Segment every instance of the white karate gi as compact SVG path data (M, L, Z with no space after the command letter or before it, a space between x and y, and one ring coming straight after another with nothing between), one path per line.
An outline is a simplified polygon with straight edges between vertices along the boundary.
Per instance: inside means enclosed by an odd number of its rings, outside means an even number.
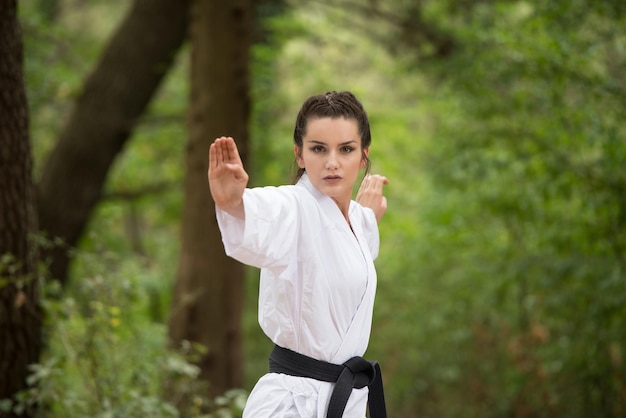
M352 230L334 201L314 188L305 174L295 186L269 187L246 189L243 196L245 220L240 220L217 208L217 218L227 254L243 263L261 268L258 314L259 323L265 333L275 344L320 360L340 364L355 356L362 356L366 350L370 334L376 283L376 274L373 262L378 253L379 245L378 227L373 211L351 201L349 214ZM324 418L334 384L310 379L269 372L259 380L252 392L245 407L244 418L289 418L293 417ZM344 413L344 417L366 418L367 388L353 390Z

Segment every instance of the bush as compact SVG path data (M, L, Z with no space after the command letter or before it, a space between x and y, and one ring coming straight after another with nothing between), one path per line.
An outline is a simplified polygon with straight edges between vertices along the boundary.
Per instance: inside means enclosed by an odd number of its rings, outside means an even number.
M39 408L42 416L119 418L143 416L154 417L198 417L213 418L240 417L247 394L242 391L232 391L214 400L206 398L205 383L199 379L200 370L193 362L205 351L204 347L187 342L177 349L167 348L167 326L151 317L155 302L154 281L158 278L156 273L142 265L143 260L130 256L127 261L122 261L111 255L84 252L77 255L76 262L82 277L65 290L54 280L43 285L42 305L46 314L44 337L45 351L40 364L31 365L32 373L28 379L29 389L19 394L15 400L0 400L0 411L12 410L19 414Z

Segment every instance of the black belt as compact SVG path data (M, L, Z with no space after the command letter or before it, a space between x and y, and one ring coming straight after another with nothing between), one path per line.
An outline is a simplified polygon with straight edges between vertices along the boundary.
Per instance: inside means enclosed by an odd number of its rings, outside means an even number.
M271 354L269 360L271 373L281 373L294 376L311 378L316 380L336 383L332 393L326 417L331 418L341 418L345 409L353 388L360 389L368 385L369 390L368 403L371 418L387 418L386 411L381 371L378 363L374 361L368 361L360 357L353 357L341 365L331 363L315 359L276 345Z

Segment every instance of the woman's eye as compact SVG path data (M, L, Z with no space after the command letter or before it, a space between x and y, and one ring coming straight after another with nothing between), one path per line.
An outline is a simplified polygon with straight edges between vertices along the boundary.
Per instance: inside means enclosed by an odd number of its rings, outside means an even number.
M349 153L353 151L355 149L349 146L345 146L341 148L341 151L344 153Z
M319 153L324 151L324 147L323 147L319 145L311 147L311 151L313 151L315 153Z

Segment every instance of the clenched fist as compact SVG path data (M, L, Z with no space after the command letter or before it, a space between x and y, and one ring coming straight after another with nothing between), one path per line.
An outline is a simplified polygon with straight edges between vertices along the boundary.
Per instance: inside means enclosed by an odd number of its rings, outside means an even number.
M374 174L372 175L366 175L361 184L356 197L356 201L363 206L370 208L374 211L377 221L381 221L380 220L386 211L387 207L387 200L383 193L383 186L389 184L389 182L387 178L381 175Z

